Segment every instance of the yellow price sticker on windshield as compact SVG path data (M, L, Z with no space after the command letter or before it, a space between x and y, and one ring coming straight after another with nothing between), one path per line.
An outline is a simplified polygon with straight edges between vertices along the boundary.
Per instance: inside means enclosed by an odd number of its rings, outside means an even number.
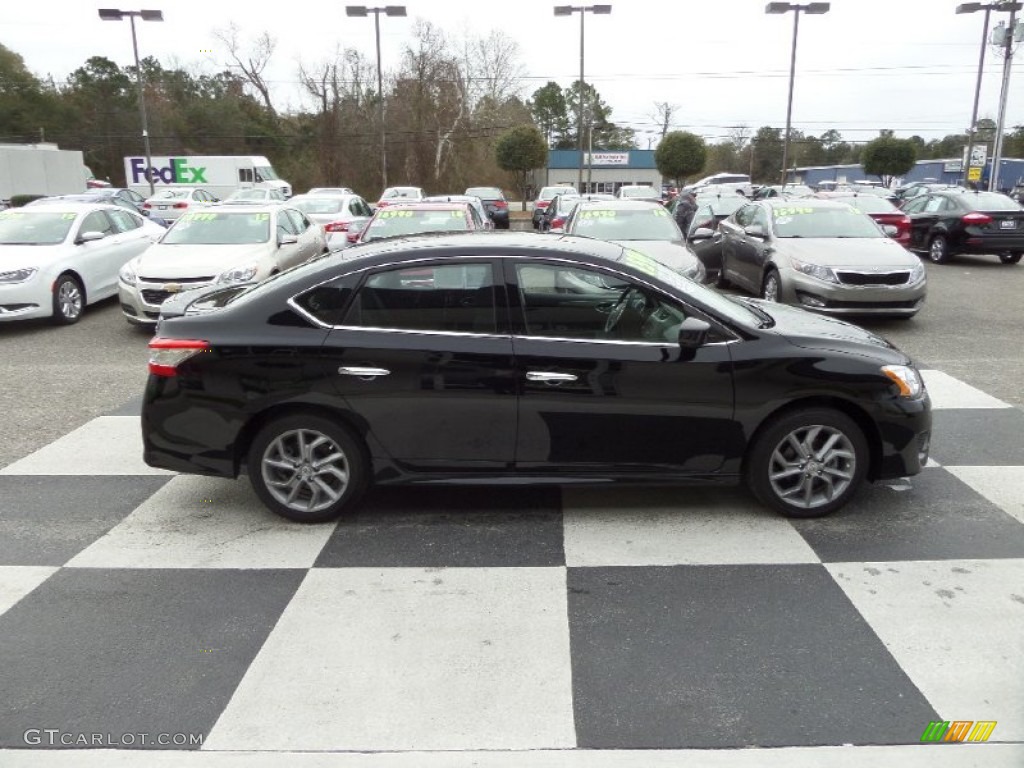
M413 216L414 212L410 210L391 210L379 212L379 219L398 218L409 218Z
M201 213L196 212L185 214L182 218L186 221L210 221L218 219L218 215L214 213Z
M805 207L799 208L794 207L790 208L775 208L774 211L776 217L789 216L814 213L815 209L810 207Z
M455 210L451 211L451 213L452 218L460 218L464 217L464 215L462 211Z
M73 220L77 217L75 213L64 213L61 218L64 220Z
M13 219L22 217L25 215L21 212L16 212L10 211L0 213L0 219Z
M254 215L255 221L265 221L269 220L270 216L268 213L260 213Z
M628 248L624 253L623 262L653 276L657 274L658 268L660 264L645 254Z
M617 211L604 209L605 210L585 210L580 213L580 218L584 219L595 218L613 218L617 215Z
M656 216L667 217L669 213L663 208L652 209L652 214Z

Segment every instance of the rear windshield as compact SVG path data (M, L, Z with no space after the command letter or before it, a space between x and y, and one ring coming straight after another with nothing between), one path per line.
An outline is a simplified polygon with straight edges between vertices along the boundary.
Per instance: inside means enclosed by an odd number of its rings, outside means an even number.
M174 189L164 189L156 192L151 199L172 199L187 198L192 190Z
M620 191L621 196L625 198L635 198L639 197L646 198L660 198L660 193L651 187L623 187Z
M549 200L553 197L571 192L575 194L576 190L574 188L565 186L543 187L537 199L545 200Z
M483 199L499 199L503 197L501 190L497 188L479 187L467 189L465 193L468 196L474 196Z
M330 214L340 212L346 201L345 199L331 198L293 198L290 202L291 205L306 214Z
M1024 208L1012 199L999 193L989 192L981 192L974 194L965 194L962 199L970 207L976 210L983 211L1017 211L1024 210Z
M890 202L884 198L869 194L854 197L844 198L833 198L850 205L865 213L889 213L898 211L898 209Z

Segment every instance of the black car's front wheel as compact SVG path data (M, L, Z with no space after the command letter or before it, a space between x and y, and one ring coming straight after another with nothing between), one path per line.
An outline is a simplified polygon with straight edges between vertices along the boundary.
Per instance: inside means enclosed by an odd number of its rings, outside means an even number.
M1020 262L1023 254L1019 252L1004 252L999 254L1000 261L1004 264L1016 264Z
M929 246L929 258L933 263L940 264L948 262L950 258L948 243L947 239L941 235L936 235L931 240Z
M354 505L367 486L369 477L368 464L361 446L344 427L334 421L319 415L299 413L273 420L264 426L253 440L248 453L248 473L254 490L267 507L279 515L297 522L314 523L333 519Z
M746 478L748 485L759 500L788 517L807 518L827 515L841 508L857 490L867 472L868 446L862 431L852 419L841 413L827 408L807 408L782 415L767 426L757 438L748 455Z

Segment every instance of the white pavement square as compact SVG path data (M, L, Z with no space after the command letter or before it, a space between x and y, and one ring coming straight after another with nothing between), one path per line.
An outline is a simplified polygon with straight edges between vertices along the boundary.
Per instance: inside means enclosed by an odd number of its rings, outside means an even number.
M1024 740L1024 559L999 560L955 560L873 563L837 563L826 567L906 673L943 719L998 721L990 741L1009 742Z
M77 429L20 460L0 470L0 475L170 475L175 473L150 467L142 461L143 447L139 416L104 416L93 419Z
M262 505L247 482L195 476L179 476L172 479L120 523L67 563L69 567L125 568L310 568L336 527L332 524L305 526L291 523L273 514Z
M1024 466L952 466L945 469L986 498L1020 521L1024 524Z
M34 566L0 566L0 616L8 610L52 575L58 569L54 567Z
M563 491L564 544L567 566L650 566L692 564L742 564L819 563L819 557L786 519L762 507L744 492L724 489L703 490L694 488L652 489L592 489L568 488Z
M933 409L982 409L1011 408L1014 407L950 375L938 370L929 369L920 371L931 399Z
M404 568L400 569L317 569L310 572L247 672L204 744L204 750L426 750L566 748L575 746L565 568Z

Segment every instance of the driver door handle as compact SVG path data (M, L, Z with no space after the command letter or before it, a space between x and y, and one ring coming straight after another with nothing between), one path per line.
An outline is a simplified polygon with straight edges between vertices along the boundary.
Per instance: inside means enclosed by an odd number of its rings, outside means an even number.
M379 377L389 375L390 371L386 369L373 367L342 366L337 370L340 375L354 376L364 380L369 381Z
M528 371L526 374L526 380L534 382L554 383L573 382L578 380L577 376L572 374L541 371Z

